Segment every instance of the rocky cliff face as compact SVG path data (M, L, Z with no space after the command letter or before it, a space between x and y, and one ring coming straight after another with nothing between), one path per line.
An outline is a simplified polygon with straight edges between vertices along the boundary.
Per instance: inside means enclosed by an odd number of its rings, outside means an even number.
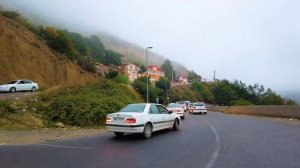
M58 85L63 86L68 86L85 84L95 80L94 75L81 70L78 66L67 59L64 56L54 52L47 46L46 42L34 35L31 31L0 15L0 83L4 83L16 79L30 79L39 83L42 88L47 88Z

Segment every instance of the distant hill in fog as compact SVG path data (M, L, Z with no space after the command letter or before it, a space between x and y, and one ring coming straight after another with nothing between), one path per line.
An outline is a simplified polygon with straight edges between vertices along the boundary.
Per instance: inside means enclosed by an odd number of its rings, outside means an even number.
M144 64L145 62L145 48L121 39L112 35L105 33L100 33L99 35L106 48L108 48L118 52L126 56L123 58L123 62L128 63L133 63ZM163 56L153 52L149 52L148 58L149 64L160 66L167 58ZM177 75L183 76L187 76L188 72L188 70L183 65L173 61L170 59L175 70Z
M298 105L299 103L300 105L300 91L288 91L284 92L281 92L281 95L286 99L292 99L296 101Z

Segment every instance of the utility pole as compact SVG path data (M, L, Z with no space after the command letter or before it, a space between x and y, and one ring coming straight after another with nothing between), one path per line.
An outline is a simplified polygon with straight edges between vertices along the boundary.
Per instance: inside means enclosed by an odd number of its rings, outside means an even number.
M216 78L216 71L214 69L214 74L213 79L215 82Z
M147 99L147 103L149 103L149 81L148 66L148 49L152 49L154 47L146 47L146 68L147 72L146 70L147 80L147 94L146 92L147 96L146 94Z

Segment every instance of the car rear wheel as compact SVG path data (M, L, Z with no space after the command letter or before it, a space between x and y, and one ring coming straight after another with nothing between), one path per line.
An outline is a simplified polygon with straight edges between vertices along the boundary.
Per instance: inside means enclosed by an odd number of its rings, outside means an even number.
M178 130L179 124L179 120L176 118L173 125L173 130Z
M120 137L124 135L124 133L122 132L114 132L114 134L118 137Z
M36 91L36 87L32 87L31 91L34 92Z
M16 88L12 87L11 89L10 87L10 92L12 93L16 92Z
M147 123L144 128L143 134L144 138L148 139L149 138L152 136L152 127L150 123Z

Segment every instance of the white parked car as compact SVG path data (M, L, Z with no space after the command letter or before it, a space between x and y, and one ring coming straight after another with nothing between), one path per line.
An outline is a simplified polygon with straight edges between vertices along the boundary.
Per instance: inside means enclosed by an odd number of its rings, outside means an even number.
M108 131L114 132L116 136L122 136L126 133L142 133L145 138L149 138L152 136L152 132L164 129L172 128L175 130L177 130L180 124L180 116L172 112L170 112L163 106L159 104L143 103L139 104L130 104L125 107L116 113L112 113L107 115L106 122L106 127Z
M13 81L12 81L7 84L0 85L0 92L9 92L13 93L17 91L30 91L34 92L39 89L39 85L38 84L33 82L30 80L15 80Z
M167 109L171 112L173 112L177 114L182 118L180 119L184 119L185 117L185 115L184 110L180 104L172 103L170 103L167 107Z
M192 113L196 114L197 113L203 114L207 114L207 111L206 104L202 102L198 102L193 104L193 108L191 112Z

